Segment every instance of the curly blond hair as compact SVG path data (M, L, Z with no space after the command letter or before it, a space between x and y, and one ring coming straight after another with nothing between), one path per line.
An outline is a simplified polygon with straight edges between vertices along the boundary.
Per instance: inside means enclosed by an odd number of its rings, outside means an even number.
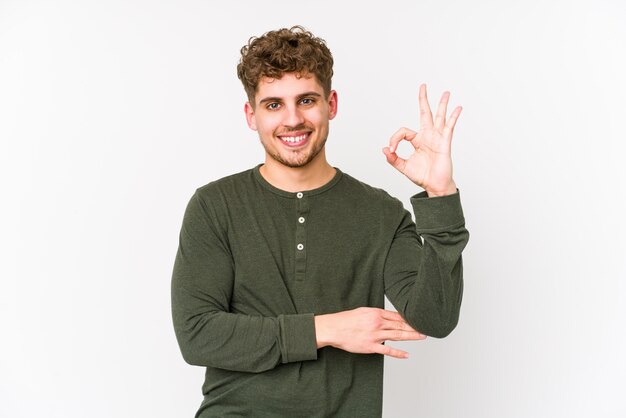
M286 73L296 73L297 77L312 75L316 76L327 98L331 90L331 81L333 74L333 57L324 40L315 36L300 25L288 29L284 28L274 31L270 31L259 37L251 37L247 44L241 48L241 58L237 67L237 75L242 82L250 103L254 106L254 99L259 82L264 77L279 79Z

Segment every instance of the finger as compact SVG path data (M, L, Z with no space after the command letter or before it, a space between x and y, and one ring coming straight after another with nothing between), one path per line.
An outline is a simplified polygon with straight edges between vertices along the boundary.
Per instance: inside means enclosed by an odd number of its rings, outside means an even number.
M450 92L446 91L442 94L442 96L438 106L437 112L435 118L434 126L437 131L441 130L445 125L445 121L450 94Z
M397 330L413 332L418 332L414 328L413 329L409 323L402 319L400 320L385 320L383 321L380 329L387 330Z
M389 147L382 148L385 155L388 163L398 170L399 172L404 173L406 165L406 160L400 157L395 153L391 152Z
M425 129L433 127L433 122L432 113L428 101L426 89L426 84L421 84L419 92L419 100L420 122L420 129Z
M412 332L419 332L413 328L411 326L398 312L381 309L380 311L383 321L380 329L385 330L398 330Z
M400 321L405 322L404 318L403 318L399 312L382 309L379 310L379 311L381 315L381 318L392 321Z
M387 345L379 344L372 344L372 352L392 357L401 359L405 359L409 357L408 352L391 347Z
M391 311L383 311L385 316L382 316L383 321L379 329L385 333L392 332L406 333L407 339L422 339L426 338L426 335L421 333L413 328L412 326L401 317L399 313ZM386 338L387 334L383 334L382 339L394 339L392 338Z
M396 152L399 143L403 140L412 141L418 133L408 128L402 127L395 132L391 137L389 141L389 148L391 152Z
M450 116L450 117L445 125L443 132L444 136L447 137L451 138L454 128L462 110L462 106L457 106L454 110Z
M390 330L380 331L381 332L376 333L376 337L381 341L403 341L422 340L428 337L416 331Z

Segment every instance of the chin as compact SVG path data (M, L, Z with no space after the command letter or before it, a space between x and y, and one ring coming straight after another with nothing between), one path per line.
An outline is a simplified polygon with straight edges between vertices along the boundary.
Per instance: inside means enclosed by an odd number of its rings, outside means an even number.
M266 149L267 154L274 160L283 165L290 168L303 168L311 164L319 156L320 152L324 149L325 141L320 148L307 151L305 155L299 155L296 157L291 156L283 157L280 153L276 152L270 152Z

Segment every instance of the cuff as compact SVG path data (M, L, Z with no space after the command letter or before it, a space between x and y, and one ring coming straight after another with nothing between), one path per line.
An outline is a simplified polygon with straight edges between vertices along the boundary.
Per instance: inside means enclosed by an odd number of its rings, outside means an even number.
M413 196L410 200L414 211L416 227L418 233L438 232L452 229L461 225L465 222L460 200L460 194L457 188L457 193L445 196L429 197L425 191Z
M282 357L282 363L285 363L317 359L317 347L315 331L314 314L279 315L280 333L280 346Z

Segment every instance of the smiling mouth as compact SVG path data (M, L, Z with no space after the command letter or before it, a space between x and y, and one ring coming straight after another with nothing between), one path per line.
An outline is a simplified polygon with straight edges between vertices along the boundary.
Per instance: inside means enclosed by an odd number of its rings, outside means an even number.
M312 132L306 132L301 134L295 135L282 135L277 137L285 144L290 147L297 147L302 145L306 143Z

